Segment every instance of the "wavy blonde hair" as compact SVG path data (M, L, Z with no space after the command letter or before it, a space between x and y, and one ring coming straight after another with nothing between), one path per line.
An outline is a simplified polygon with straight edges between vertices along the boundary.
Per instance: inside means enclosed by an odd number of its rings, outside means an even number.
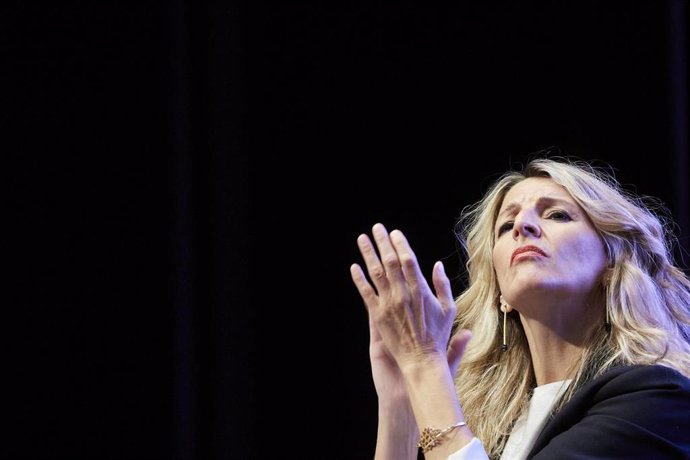
M490 457L499 458L515 420L525 411L536 383L526 337L518 315L514 312L509 315L506 330L510 347L502 353L502 314L499 308L499 288L492 262L495 220L505 195L515 184L529 177L546 177L563 186L586 213L603 241L609 265L605 289L601 290L611 324L610 332L602 326L592 329L572 384L555 409L560 409L578 388L615 365L661 363L690 377L690 279L674 264L672 252L674 240L668 211L659 200L635 195L623 189L612 174L587 162L569 157L532 158L520 172L510 170L498 179L479 202L464 209L459 219L456 234L466 255L467 287L456 300L458 314L454 327L472 329L473 335L457 373L456 389L469 426L482 441Z

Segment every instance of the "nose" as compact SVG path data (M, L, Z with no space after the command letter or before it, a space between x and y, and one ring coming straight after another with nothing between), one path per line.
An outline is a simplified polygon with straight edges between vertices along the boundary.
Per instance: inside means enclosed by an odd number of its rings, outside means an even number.
M541 234L541 230L538 224L534 218L528 213L517 215L513 227L513 236L514 240L518 240L520 236L527 237L539 237Z

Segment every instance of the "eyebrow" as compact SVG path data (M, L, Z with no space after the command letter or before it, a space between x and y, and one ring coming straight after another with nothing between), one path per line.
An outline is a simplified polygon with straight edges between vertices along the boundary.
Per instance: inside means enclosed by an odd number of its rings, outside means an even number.
M573 207L573 203L569 201L564 199L545 196L537 198L537 206L541 206L562 205L571 208ZM498 214L497 219L506 214L511 214L515 210L520 208L522 206L519 204L514 202L508 205L507 205L505 209Z

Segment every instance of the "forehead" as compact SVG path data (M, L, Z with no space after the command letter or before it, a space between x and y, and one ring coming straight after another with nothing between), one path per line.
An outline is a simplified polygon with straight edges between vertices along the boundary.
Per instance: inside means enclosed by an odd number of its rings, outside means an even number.
M528 178L513 186L505 195L500 209L502 210L511 205L524 205L544 198L575 203L571 196L564 187L558 184L549 178Z

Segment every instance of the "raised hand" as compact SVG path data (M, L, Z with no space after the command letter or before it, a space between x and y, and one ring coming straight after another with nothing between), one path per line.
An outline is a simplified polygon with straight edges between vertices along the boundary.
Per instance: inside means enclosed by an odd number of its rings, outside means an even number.
M452 378L455 374L465 348L471 336L470 331L462 330L449 339L456 310L448 279L440 262L435 264L432 274L435 295L422 274L415 255L402 232L395 230L389 234L382 224L375 224L372 230L376 248L369 237L363 234L358 237L357 243L365 262L371 284L358 264L351 265L351 275L368 311L370 335L370 357L374 382L379 402L379 424L375 459L417 459L417 440L419 436L419 426L426 426L438 417L441 423L462 420L462 412L458 405Z
M400 368L423 360L441 357L445 360L456 309L448 279L440 262L435 263L432 276L435 293L431 289L422 273L414 253L404 235L398 230L393 230L390 234L382 224L375 224L372 230L376 248L367 234L360 235L357 240L371 283L367 279L361 267L357 264L351 265L351 276L368 310L372 332L372 351L377 359L384 359L387 351Z

